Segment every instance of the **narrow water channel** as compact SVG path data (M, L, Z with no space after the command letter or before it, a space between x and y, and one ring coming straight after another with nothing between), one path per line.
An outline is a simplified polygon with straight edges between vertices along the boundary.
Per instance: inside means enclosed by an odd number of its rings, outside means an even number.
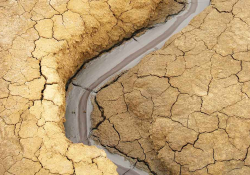
M122 72L131 68L137 64L145 55L155 50L160 49L169 38L180 31L186 26L187 26L191 19L205 9L210 4L210 0L189 0L187 8L182 12L166 22L166 23L157 25L152 29L147 31L142 35L126 42L118 47L114 48L111 52L103 54L98 58L88 63L83 70L80 71L70 85L67 93L66 104L66 118L65 127L66 135L73 143L83 143L89 145L95 145L95 144L89 137L91 130L91 120L90 116L93 108L90 100L96 95L96 91L101 87L109 80ZM109 153L106 149L99 145L97 147L105 150L108 158L114 162L118 167L118 174L135 175L145 175L149 174L136 168L121 156Z

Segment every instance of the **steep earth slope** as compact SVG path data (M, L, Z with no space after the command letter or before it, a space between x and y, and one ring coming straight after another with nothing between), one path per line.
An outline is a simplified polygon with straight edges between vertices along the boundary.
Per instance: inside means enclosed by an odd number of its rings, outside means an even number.
M107 49L115 44L130 36L136 31L161 20L156 16L165 17L181 11L185 5L182 0L100 0L96 1L88 0L0 0L0 7L0 131L0 174L7 175L14 174L18 175L71 174L116 174L116 166L106 158L105 152L94 147L85 146L81 144L73 144L65 137L63 124L65 109L65 86L66 82L84 62L99 54L103 50Z
M138 65L116 78L98 92L95 100L92 118L93 138L98 141L110 151L120 154L135 162L139 161L138 166L149 168L152 174L190 174L215 175L224 174L229 175L250 174L250 157L249 153L250 143L249 129L250 125L250 63L250 54L249 50L250 38L250 0L213 0L210 7L193 19L191 23L178 34L172 37L161 50L152 53L143 58Z

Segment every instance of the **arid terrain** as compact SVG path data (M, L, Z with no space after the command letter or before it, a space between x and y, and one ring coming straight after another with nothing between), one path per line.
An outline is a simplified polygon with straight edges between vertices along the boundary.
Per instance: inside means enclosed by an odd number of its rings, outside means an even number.
M249 130L250 126L250 82L250 54L249 50L250 38L250 0L213 0L210 6L192 20L190 24L179 33L171 38L162 49L151 53L142 59L138 65L117 77L98 91L94 103L94 109L92 117L93 138L110 151L124 156L133 162L137 162L137 166L149 171L154 174L212 175L243 175L250 174L250 158L249 154L250 140Z
M188 26L169 40L162 49L145 56L139 64L116 78L100 89L93 104L94 108L92 115L93 138L110 151L124 156L139 167L152 174L211 175L250 175L250 157L248 153L250 146L250 107L250 54L249 50L250 40L250 0L212 0L210 6L192 20ZM110 175L117 174L115 164L108 159L105 152L93 146L73 143L65 137L64 125L65 117L65 87L67 82L84 63L143 29L156 23L165 21L169 16L179 13L185 6L185 0L44 0L0 0L0 175L52 175L56 174Z
M125 39L130 37L139 30L163 21L168 17L181 11L185 5L185 1L181 0L101 0L95 1L87 0L0 0L0 103L0 175L23 175L74 174L98 175L105 174L117 174L115 165L107 159L104 151L92 146L88 146L81 144L74 144L66 138L63 124L65 111L65 89L66 83L85 62L98 55L103 51L108 49Z

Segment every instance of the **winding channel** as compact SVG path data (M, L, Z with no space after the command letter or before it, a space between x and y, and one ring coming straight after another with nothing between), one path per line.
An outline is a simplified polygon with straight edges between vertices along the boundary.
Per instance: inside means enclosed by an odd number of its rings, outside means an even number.
M87 68L81 70L71 84L67 93L66 105L66 120L65 127L66 135L73 143L83 143L87 145L96 145L89 137L91 130L90 115L92 111L91 98L97 94L95 92L106 83L109 79L134 66L147 54L155 50L160 49L171 36L180 31L186 26L187 26L191 19L205 9L210 4L210 0L188 0L188 7L182 12L163 24L158 25L141 36L131 40L114 49L109 53L103 54L97 59L90 62L86 67ZM95 146L105 150L109 159L110 159L118 166L117 170L119 174L134 175L146 175L147 173L137 169L122 157L110 153L102 147L98 145Z

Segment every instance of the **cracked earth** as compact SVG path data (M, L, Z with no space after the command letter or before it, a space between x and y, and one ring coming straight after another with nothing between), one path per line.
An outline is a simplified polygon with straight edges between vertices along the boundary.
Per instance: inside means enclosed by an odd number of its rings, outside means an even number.
M180 0L101 0L97 1L85 0L0 0L0 102L0 175L25 175L66 174L104 174L108 175L117 174L115 165L106 158L105 152L93 146L86 146L82 144L74 144L65 137L63 122L65 111L65 86L67 81L81 66L85 62L96 56L102 51L107 49L129 37L138 30L165 20L170 15L180 12L184 7L184 1Z
M153 174L164 175L168 174L203 175L209 174L218 175L243 175L250 174L250 157L249 153L250 143L249 129L250 125L250 73L250 53L249 49L250 41L250 0L213 0L210 6L192 20L190 24L179 33L172 37L161 50L155 51L144 57L138 65L117 77L99 90L93 102L94 108L92 115L92 138L112 152L124 156L139 167Z

